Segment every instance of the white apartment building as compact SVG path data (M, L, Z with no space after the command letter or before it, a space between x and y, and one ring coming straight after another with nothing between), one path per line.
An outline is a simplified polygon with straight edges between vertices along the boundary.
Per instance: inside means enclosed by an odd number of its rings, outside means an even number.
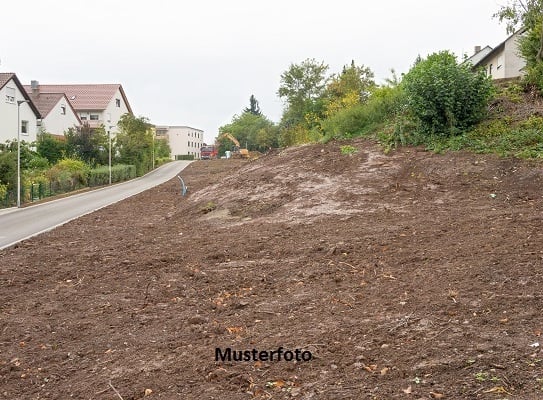
M200 159L200 150L203 144L203 137L204 133L202 130L186 126L156 126L156 133L157 137L167 137L172 153L172 159L176 159L180 156L194 156L194 159Z

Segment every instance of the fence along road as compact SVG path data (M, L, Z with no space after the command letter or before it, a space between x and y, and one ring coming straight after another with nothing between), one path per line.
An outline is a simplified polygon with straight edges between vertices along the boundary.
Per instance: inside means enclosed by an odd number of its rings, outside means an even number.
M173 161L164 165L142 177L126 182L48 202L23 208L15 209L0 210L0 249L6 248L23 240L47 231L79 217L144 191L169 180L173 178L188 165L191 161Z

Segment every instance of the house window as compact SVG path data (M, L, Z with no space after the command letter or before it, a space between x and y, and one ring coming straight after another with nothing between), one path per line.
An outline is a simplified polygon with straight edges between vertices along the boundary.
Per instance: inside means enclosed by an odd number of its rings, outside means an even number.
M493 70L493 64L490 64L489 67L489 75L492 76Z
M120 107L121 106L121 102L120 99L116 99L116 107Z
M6 102L9 103L15 103L15 88L7 87L6 88Z
M99 120L99 115L97 114L90 114L90 120L97 121Z
M61 108L61 115L66 115L66 106L62 105Z
M82 121L85 120L87 120L87 116L81 115L80 118Z
M28 121L24 120L22 120L21 123L21 133L24 134L28 134Z

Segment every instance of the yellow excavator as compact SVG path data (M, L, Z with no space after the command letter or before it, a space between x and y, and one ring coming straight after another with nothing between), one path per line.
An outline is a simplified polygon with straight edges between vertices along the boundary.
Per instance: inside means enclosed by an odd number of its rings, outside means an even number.
M218 135L217 141L224 137L228 138L228 139L234 143L234 145L232 148L232 154L233 158L247 158L249 157L249 153L248 149L242 148L241 149L239 141L231 134L229 133L224 133L219 136Z

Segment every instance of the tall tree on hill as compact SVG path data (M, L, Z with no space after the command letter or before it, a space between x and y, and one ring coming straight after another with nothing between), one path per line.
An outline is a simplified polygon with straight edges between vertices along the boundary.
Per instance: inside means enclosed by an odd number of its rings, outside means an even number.
M281 75L280 86L278 92L279 97L285 101L286 107L283 114L282 123L285 127L289 127L300 124L307 124L310 128L314 117L322 114L323 108L322 98L328 79L326 75L329 67L323 62L318 62L314 59L307 59L300 64L291 64L288 70Z
M375 87L374 76L373 72L367 67L363 66L356 66L353 60L350 66L344 66L341 74L333 75L325 91L326 103L326 116L328 117L343 109L351 107L365 102L370 94L371 89Z
M259 102L256 99L254 95L251 95L250 100L250 105L249 107L244 109L243 112L250 113L258 116L262 115L262 113L259 106Z

